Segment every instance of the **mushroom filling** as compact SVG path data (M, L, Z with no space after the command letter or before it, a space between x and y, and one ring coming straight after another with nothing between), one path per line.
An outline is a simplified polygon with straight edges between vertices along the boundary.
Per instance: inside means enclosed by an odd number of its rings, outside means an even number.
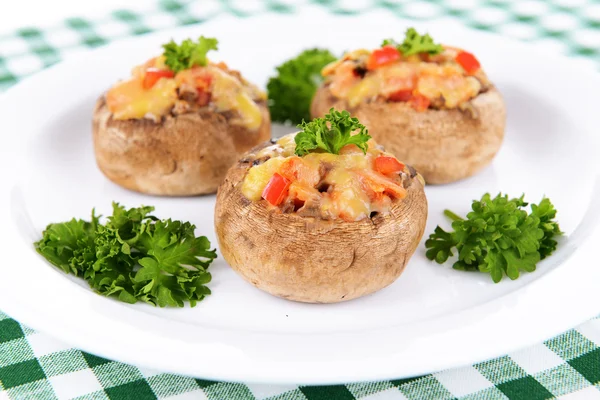
M372 51L362 49L348 53L342 58L328 65L322 70L322 74L326 79L325 84L334 97L346 100L349 107L355 107L362 103L375 102L406 102L419 112L429 109L451 109L470 110L469 101L487 90L492 86L476 58L471 54L457 48L444 46L441 54L431 55L424 52L405 56L394 46L386 45Z
M294 135L289 135L282 138L278 142L259 151L250 157L254 160L266 160L258 164L253 163L244 179L241 188L243 195L251 201L264 201L286 213L295 213L300 216L320 218L326 220L341 219L345 221L356 221L389 213L394 201L404 198L411 181L411 169L389 154L383 151L370 139L366 155L356 145L347 145L342 148L339 155L321 152L310 153L301 157L294 154L295 146Z
M115 84L106 94L107 105L114 118L120 120L148 118L157 122L167 115L178 115L206 110L221 113L227 116L232 115L228 122L256 131L262 124L262 114L258 103L266 101L266 94L244 79L238 71L230 70L225 63L215 63L209 62L204 66L195 66L175 73L166 67L164 55L150 59L145 63L134 68L130 79Z

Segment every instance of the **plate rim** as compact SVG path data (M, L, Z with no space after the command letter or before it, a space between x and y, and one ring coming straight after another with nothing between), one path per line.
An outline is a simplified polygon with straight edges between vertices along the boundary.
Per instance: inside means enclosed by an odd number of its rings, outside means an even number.
M47 321L47 317L40 314L17 302L11 302L0 289L0 302L4 311L9 315L14 315L22 323L36 330L50 334L51 336L67 338L69 344L73 344L77 347L98 355L114 360L125 362L131 364L140 365L133 359L142 360L144 365L164 371L163 362L157 362L151 359L123 355L116 351L90 347L85 340L80 339L87 330L79 328L74 330L67 325L63 326ZM360 376L349 374L341 375L334 380L328 379L323 380L306 373L294 373L300 377L292 382L287 373L276 373L278 368L271 368L272 374L267 383L289 383L320 384L343 383L371 380L392 379L402 377L415 376L448 368L471 364L475 361L465 357L459 362L439 362L434 369L415 368L413 373L399 375L395 372L390 372L387 376L383 370L370 375L361 372ZM110 43L106 46L86 52L62 63L58 64L27 78L0 95L0 106L22 91L54 74L56 70L65 69L71 64L75 64L78 59L85 57L93 58L105 52L110 53L113 48L137 41L141 37L131 37ZM186 367L168 364L167 371L185 375L201 376L208 379L265 383L264 374L258 373L248 374L248 370L235 373L223 374L218 371L202 369L196 370L203 373L192 372ZM600 306L588 309L582 310L572 314L569 320L569 327L565 327L565 323L555 324L550 335L533 335L523 346L536 343L547 338L555 335L577 324L571 322L575 320L582 321L593 317L600 313ZM143 36L144 40L151 41L155 38L170 34L175 35L198 28L193 26L188 26L158 32ZM555 268L529 284L537 287L548 280L556 281L557 276L565 275L564 268ZM81 288L81 297L92 302L99 299L106 300L88 290ZM500 348L490 354L489 358L505 354L516 349L512 346L510 350ZM11 209L10 199L2 198L0 204L6 206L0 208L4 212ZM597 229L581 246L591 247L592 238L600 236ZM218 23L223 19L231 19L228 17L211 19L208 23ZM265 19L263 15L244 19ZM7 233L6 227L0 227L0 233ZM593 79L600 84L600 79L594 74ZM590 72L582 69L582 73L592 76ZM519 42L513 42L517 45L531 47ZM582 254L582 248L572 255ZM556 57L564 63L564 57ZM572 69L578 69L578 66L568 66ZM414 26L424 24L411 22ZM426 22L433 25L435 20ZM378 331L386 331L387 327ZM301 368L308 368L305 364ZM159 318L154 316L148 316L152 318ZM511 39L501 38L506 41ZM346 18L337 16L335 18Z

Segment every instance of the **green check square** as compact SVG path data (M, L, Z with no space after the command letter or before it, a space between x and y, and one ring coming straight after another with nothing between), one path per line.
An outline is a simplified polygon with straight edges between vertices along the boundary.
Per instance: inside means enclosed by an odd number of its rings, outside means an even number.
M590 383L576 370L568 364L563 364L534 375L534 378L543 386L556 396L561 396L584 388L590 386Z
M412 382L401 385L399 389L408 399L413 400L429 399L446 400L454 399L454 397L433 375L428 375Z
M307 400L328 400L332 399L339 400L354 400L355 398L345 385L332 385L330 386L308 386L300 387L300 391L304 394Z
M550 399L554 397L549 391L531 376L528 376L510 381L497 385L497 388L503 392L510 400L543 400Z
M219 383L214 385L209 386L203 389L205 393L209 400L231 399L240 400L255 400L255 398L246 385L235 383Z
M138 21L139 17L134 13L129 10L117 10L112 13L112 14L115 18L120 20L126 22Z
M383 391L395 387L392 383L388 381L383 381L379 382L372 382L348 384L346 384L347 389L351 392L354 397L359 398L363 397Z
M153 400L157 398L153 391L145 380L141 379L136 381L130 382L126 384L112 387L112 388L104 389L110 400Z
M79 30L84 30L90 28L90 24L85 20L81 18L70 18L65 21L65 22L68 26L74 29Z
M98 391L91 393L90 393L71 399L72 400L110 400L108 396L105 391L101 390L102 391Z
M576 330L572 330L545 342L545 344L549 349L553 351L563 359L567 361L588 353L598 348L595 344Z
M12 319L5 319L0 321L0 343L7 342L16 339L24 337L24 334L19 323Z
M81 351L73 349L70 349L38 357L38 360L44 371L48 377L69 373L82 370L88 368L86 361L83 356Z
M390 382L391 384L397 387L401 387L402 386L421 379L424 377L422 376L418 377L407 378L394 380L392 380Z
M148 28L141 26L137 26L133 28L132 33L135 35L140 35L152 32L152 30Z
M34 382L46 378L46 377L38 361L34 359L10 365L0 368L0 381L5 389L8 389L28 383Z
M148 383L155 394L160 398L169 397L199 389L199 387L195 380L196 379L171 374L161 374L147 378Z
M291 6L284 3L282 3L270 0L267 4L268 9L272 12L277 13L283 14L292 13L294 12L294 8Z
M219 383L219 382L207 380L197 379L195 379L196 384L201 388L205 388Z
M183 9L184 9L184 5L183 5L179 2L175 0L165 0L160 2L161 7L165 10L170 12L179 11Z
M19 400L58 400L58 399L49 381L45 380L40 380L25 384L9 389L7 392L10 399Z
M459 398L459 400L483 400L481 399L490 400L507 400L507 396L496 387L492 387L484 390L469 394L465 396Z
M34 28L23 28L19 30L18 29L17 34L20 36L26 39L31 39L38 38L42 36L42 32L38 29Z
M35 356L26 338L21 338L19 339L13 340L0 344L0 372L5 367L14 364L34 359Z
M592 57L596 56L598 53L597 49L586 47L576 47L575 49L575 53L581 56Z
M104 39L94 34L90 34L90 35L84 38L83 43L88 46L93 48L94 47L98 47L108 42Z
M58 53L56 49L46 44L39 44L31 49L31 51L41 57L57 57Z
M569 365L574 368L577 372L586 378L586 380L595 385L600 383L600 348L599 348L587 353L568 361Z
M3 88L7 88L17 83L18 79L13 75L9 73L0 73L0 87Z
M82 352L82 355L90 368L94 368L94 367L112 362L113 361L97 356L84 352Z
M515 379L526 377L527 373L507 355L499 358L476 364L473 367L479 371L484 377L497 386L498 384Z
M263 400L307 400L305 396L300 389L296 389L281 393L275 396L269 397L265 399L260 399Z
M136 367L116 362L111 362L92 368L95 374L104 389L124 385L144 378Z
M118 10L113 12L113 16L117 19L128 24L131 28L134 35L138 35L148 33L152 31L142 24L138 15L128 10Z

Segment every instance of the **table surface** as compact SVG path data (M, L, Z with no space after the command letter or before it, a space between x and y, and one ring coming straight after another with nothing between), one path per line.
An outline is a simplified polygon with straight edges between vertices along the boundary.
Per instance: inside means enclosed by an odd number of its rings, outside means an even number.
M321 387L221 383L172 375L106 360L72 348L68 344L29 329L0 311L0 399L210 399L330 400L441 399L600 399L600 319L595 319L548 341L502 357L467 367L452 369L416 378ZM364 0L202 0L198 1L166 0L157 2L112 0L85 2L77 0L20 0L0 6L0 90L8 88L24 77L87 49L103 45L119 38L203 21L222 13L230 13L241 17L268 12L292 13L301 8L311 7L316 12L339 13L356 13L378 7L402 17L425 20L442 16L455 19L473 28L491 31L522 40L534 41L542 51L566 53L577 63L596 69L600 66L600 3L583 0L492 0L422 0L418 1Z

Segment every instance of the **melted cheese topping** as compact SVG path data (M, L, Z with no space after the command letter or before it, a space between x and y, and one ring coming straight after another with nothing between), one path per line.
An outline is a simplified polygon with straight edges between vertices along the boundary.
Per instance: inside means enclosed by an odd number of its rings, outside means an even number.
M256 130L261 126L263 118L261 110L257 102L266 100L266 94L245 80L237 73L230 71L224 63L216 64L210 63L205 67L197 67L179 72L174 77L161 77L149 88L143 87L148 68L166 69L163 57L159 57L133 69L131 79L118 83L109 90L106 95L107 105L115 119L135 119L148 118L157 121L170 112L178 102L187 101L193 104L181 108L182 112L190 112L201 107L207 107L215 112L235 112L235 116L231 117L230 123L240 125L252 130ZM188 97L183 97L184 93L188 93ZM209 100L201 104L201 100Z
M393 94L402 91L426 97L438 108L455 108L477 96L485 85L490 84L485 74L480 68L476 73L469 74L454 60L459 50L452 48L447 48L442 54L430 57L426 56L411 55L366 72L366 64L371 52L362 49L349 53L342 58L326 66L322 71L331 93L338 98L347 100L349 107L355 107L364 102L372 101L378 98L394 101ZM356 72L357 68L365 71L362 77Z
M384 175L375 170L373 161L380 156L393 158L391 154L383 152L371 138L366 155L354 145L349 145L343 148L339 155L327 153L310 153L300 158L294 154L295 147L294 134L283 136L278 142L259 151L248 158L254 160L267 160L250 168L241 186L241 190L245 197L252 201L260 201L263 197L265 189L276 172L290 181L287 197L280 206L288 212L296 212L300 215L332 219L340 218L346 221L357 221L370 216L372 212L388 213L394 199L404 198L405 192L402 181L409 178L404 170Z

